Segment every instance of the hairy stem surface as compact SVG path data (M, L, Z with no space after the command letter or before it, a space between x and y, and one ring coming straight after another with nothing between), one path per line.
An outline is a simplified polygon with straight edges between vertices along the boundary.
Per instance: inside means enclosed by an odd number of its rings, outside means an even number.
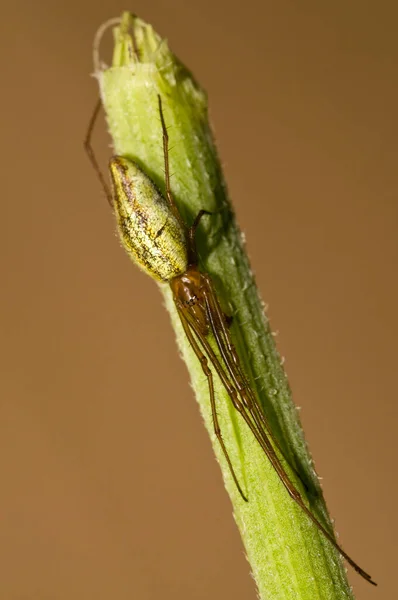
M230 205L208 119L206 95L152 27L128 13L124 13L120 25L114 28L114 49L112 66L108 68L96 62L96 74L115 152L136 161L164 193L164 163L157 94L161 95L170 138L171 187L176 202L185 221L190 224L200 209L222 212L216 216L203 218L198 236L201 269L211 274L221 302L233 315L231 331L239 356L276 437L289 461L300 473L308 488L304 489L293 472L286 467L290 477L315 515L332 531L331 524L303 434L287 381L244 249L244 245ZM188 368L199 405L221 468L226 488L230 496L235 517L261 598L276 600L352 599L341 558L289 496L252 434L236 411L217 377L215 381L219 419L224 439L237 475L249 499L246 504L239 495L213 430L207 381L182 329L168 286L161 286L177 337L178 344Z

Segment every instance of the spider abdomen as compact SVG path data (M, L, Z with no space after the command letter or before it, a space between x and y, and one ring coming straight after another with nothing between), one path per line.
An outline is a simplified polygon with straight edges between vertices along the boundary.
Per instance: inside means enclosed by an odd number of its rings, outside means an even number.
M109 166L114 189L113 200L119 234L124 247L133 261L149 275L159 281L168 281L185 272L188 265L186 236L184 229L174 214L167 200L163 197L150 178L132 161L123 157L116 156L111 159Z

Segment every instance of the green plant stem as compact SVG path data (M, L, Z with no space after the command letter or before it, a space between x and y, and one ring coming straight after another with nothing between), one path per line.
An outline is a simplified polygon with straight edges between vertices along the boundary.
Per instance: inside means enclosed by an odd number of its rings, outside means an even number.
M320 487L304 439L297 412L292 402L290 390L244 249L241 235L232 212L208 121L206 96L188 71L169 50L168 46L149 25L124 12L120 27L115 27L113 63L110 68L96 66L101 95L116 154L135 160L164 193L164 163L157 94L161 95L170 138L170 160L172 192L185 221L190 224L200 209L221 210L219 215L202 219L199 235L200 266L213 277L222 305L233 312L232 334L238 353L274 433L290 463L300 472L309 489L305 490L293 472L286 467L291 478L316 516L332 530ZM246 504L237 491L213 431L207 382L183 332L168 286L161 286L177 337L179 347L189 370L197 399L219 463L261 599L286 600L320 600L353 598L340 556L291 499L252 434L233 407L224 389L216 377L217 407L224 439L239 479L250 500ZM135 44L138 48L140 61L135 58Z

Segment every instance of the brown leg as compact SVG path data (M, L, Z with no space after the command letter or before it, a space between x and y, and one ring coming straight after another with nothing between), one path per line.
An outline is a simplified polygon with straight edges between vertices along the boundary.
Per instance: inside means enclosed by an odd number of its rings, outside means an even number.
M98 116L99 111L101 107L101 100L99 99L96 104L90 120L88 128L84 142L84 147L93 168L96 173L99 180L103 188L108 201L108 202L113 210L113 202L112 195L103 175L100 168L93 149L91 142L92 133Z
M263 428L258 428L258 424L252 411L248 408L247 400L242 403L235 396L236 391L233 387L231 396L231 386L218 360L206 338L200 338L203 346L209 356L213 365L220 377L235 407L242 416L269 460L280 479L290 496L315 525L324 536L359 574L371 584L377 585L371 578L342 548L336 541L333 536L310 511L305 504L300 494L288 477ZM234 382L237 377L236 373L228 361L224 344L224 340L220 338L218 329L213 317L212 307L207 304L207 313L212 326L213 333L216 339L220 351ZM224 326L222 331L226 339L229 340L229 335ZM238 374L242 372L238 362ZM211 286L209 286L210 293L214 296ZM222 311L216 302L215 302L218 311ZM238 360L236 354L234 359Z
M295 467L290 464L278 442L271 431L269 424L250 387L243 372L235 347L232 342L223 311L220 306L210 277L204 276L208 289L203 289L209 317L211 319L213 330L218 333L220 330L223 336L223 341L216 335L216 340L225 363L237 389L248 409L252 414L259 429L262 430L261 423L274 444L289 467L294 472L305 488L308 492L308 487ZM225 342L228 352L228 354L224 351L223 342ZM229 355L233 360L233 365L230 364Z
M248 500L243 492L233 468L232 464L223 440L216 410L213 377L212 373L208 365L208 360L198 345L182 310L178 308L179 315L187 338L199 361L208 381L213 423L214 431L223 452L232 476L235 484L243 500L247 502Z

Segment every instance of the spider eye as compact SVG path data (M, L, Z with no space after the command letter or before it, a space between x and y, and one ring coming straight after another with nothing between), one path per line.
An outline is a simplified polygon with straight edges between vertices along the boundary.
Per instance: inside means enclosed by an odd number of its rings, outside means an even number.
M186 302L187 306L194 306L197 302L197 297L196 295L192 295Z

